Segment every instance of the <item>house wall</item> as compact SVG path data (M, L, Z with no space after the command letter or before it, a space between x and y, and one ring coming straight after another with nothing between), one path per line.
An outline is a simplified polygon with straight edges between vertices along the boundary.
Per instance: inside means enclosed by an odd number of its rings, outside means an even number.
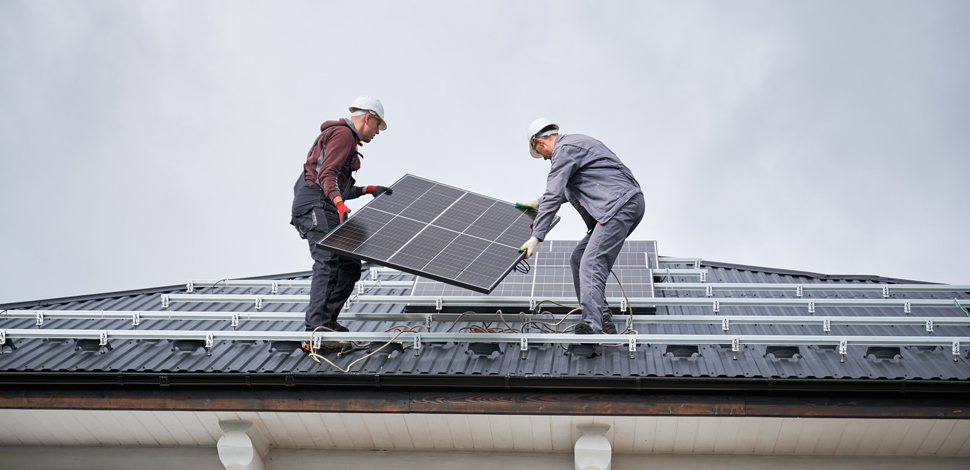
M569 453L487 452L454 452L347 451L337 450L277 449L269 452L264 458L268 470L288 470L333 469L350 470L379 468L383 469L424 470L431 468L460 468L464 470L487 470L521 468L533 470L573 470L573 455ZM808 470L838 468L851 468L855 470L903 470L922 469L963 470L970 468L970 458L956 457L818 456L792 455L669 454L615 454L611 463L614 470L652 469L709 470L714 468L728 470L766 470L783 468L787 470ZM26 470L60 468L83 470L148 470L182 468L221 470L225 468L220 462L215 448L181 447L169 448L95 447L0 447L0 470L15 469Z

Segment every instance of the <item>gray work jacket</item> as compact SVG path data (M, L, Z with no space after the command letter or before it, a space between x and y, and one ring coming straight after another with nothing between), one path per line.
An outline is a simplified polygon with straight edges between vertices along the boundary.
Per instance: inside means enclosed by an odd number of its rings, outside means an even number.
M614 153L601 142L591 137L578 134L567 135L561 134L556 138L551 159L551 168L547 178L546 190L540 201L538 212L533 224L533 236L543 241L561 204L567 201L578 211L590 230L597 222L606 224L630 198L642 191L631 171L619 159Z

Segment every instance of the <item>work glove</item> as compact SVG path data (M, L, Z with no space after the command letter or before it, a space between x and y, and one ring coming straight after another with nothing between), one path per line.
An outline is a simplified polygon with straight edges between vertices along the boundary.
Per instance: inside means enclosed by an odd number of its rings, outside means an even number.
M392 188L381 186L374 186L373 185L365 187L365 194L372 194L375 198L380 195L384 193L393 194Z
M516 203L516 206L522 208L528 208L534 210L538 210L540 200L539 199L524 203Z
M520 253L525 252L526 254L525 258L528 259L532 254L536 248L540 240L536 237L533 236L524 244L519 248L518 252Z
M336 203L336 207L338 212L339 222L340 224L346 221L351 211L344 203L345 202L341 201Z

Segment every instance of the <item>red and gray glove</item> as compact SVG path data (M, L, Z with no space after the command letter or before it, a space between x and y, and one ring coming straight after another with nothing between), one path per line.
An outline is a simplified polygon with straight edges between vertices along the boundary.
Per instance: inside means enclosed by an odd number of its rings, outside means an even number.
M393 193L392 188L381 186L372 186L374 185L365 187L365 194L372 194L375 198L379 196L384 193L386 193L389 195Z
M344 203L345 202L341 201L336 203L336 207L338 212L339 222L340 224L346 221L351 211Z

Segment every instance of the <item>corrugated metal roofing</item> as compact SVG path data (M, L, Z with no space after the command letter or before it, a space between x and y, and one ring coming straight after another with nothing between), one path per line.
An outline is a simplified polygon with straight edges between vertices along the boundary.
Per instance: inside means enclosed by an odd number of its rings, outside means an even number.
M935 329L935 335L968 337L956 361L948 348L904 346L887 359L866 354L866 347L850 345L844 363L835 349L811 345L797 346L797 355L769 353L765 345L743 345L736 359L721 325L653 325L640 326L639 333L724 335L726 345L697 345L697 353L684 358L668 352L669 345L653 344L638 348L633 355L625 348L600 347L600 354L592 358L568 353L559 344L530 344L527 352L519 351L519 344L502 344L490 355L477 355L464 343L425 344L418 355L412 349L382 351L355 364L350 374L392 376L433 377L590 378L860 379L958 381L970 380L970 360L966 357L970 339L970 327L942 326ZM171 340L141 340L111 341L109 351L79 349L76 340L9 339L0 356L0 372L109 372L176 373L183 372L344 374L329 365L316 363L300 350L273 349L267 341L242 342L216 341L210 356L203 348L190 347L178 348ZM896 283L900 280L861 276L834 276L716 263L701 263L708 271L707 283ZM160 294L185 292L174 287L169 291L150 290L98 296L31 303L31 308L50 310L161 311ZM250 312L255 306L241 303L181 303L171 306L172 320L143 322L138 329L219 331L232 328L223 320L177 320L178 311ZM830 335L917 336L928 334L921 326L833 326ZM821 335L820 327L807 325L731 325L731 334ZM130 320L67 320L47 319L42 328L104 330L134 329ZM723 307L718 315L806 315L803 309L785 307ZM836 307L825 309L826 316L901 316L897 309ZM240 323L240 330L301 331L302 321L252 322ZM267 287L211 287L195 290L200 293L273 295ZM741 290L719 293L718 297L795 298L793 292ZM882 298L881 293L827 291L804 293L808 298ZM402 305L354 303L350 311L358 313L403 313ZM656 315L715 315L708 307L657 307ZM384 331L398 322L359 321L346 323L352 331ZM0 329L35 329L34 320L0 317ZM330 359L342 368L369 353L366 349L340 356L329 354ZM953 293L893 293L894 298L920 299L925 298L952 299ZM262 312L303 312L306 304L267 304ZM367 294L394 296L409 295L410 288L374 288ZM706 297L705 292L657 291L660 297ZM965 316L958 308L936 308L926 316ZM278 294L308 294L308 288L281 287ZM308 273L299 273L263 279L307 279ZM401 274L382 277L387 280L412 280L413 275ZM672 282L696 282L696 278L673 276ZM431 331L444 331L452 325L438 322ZM970 294L956 294L970 305ZM665 265L673 269L694 267L683 265ZM25 308L12 304L0 308Z

